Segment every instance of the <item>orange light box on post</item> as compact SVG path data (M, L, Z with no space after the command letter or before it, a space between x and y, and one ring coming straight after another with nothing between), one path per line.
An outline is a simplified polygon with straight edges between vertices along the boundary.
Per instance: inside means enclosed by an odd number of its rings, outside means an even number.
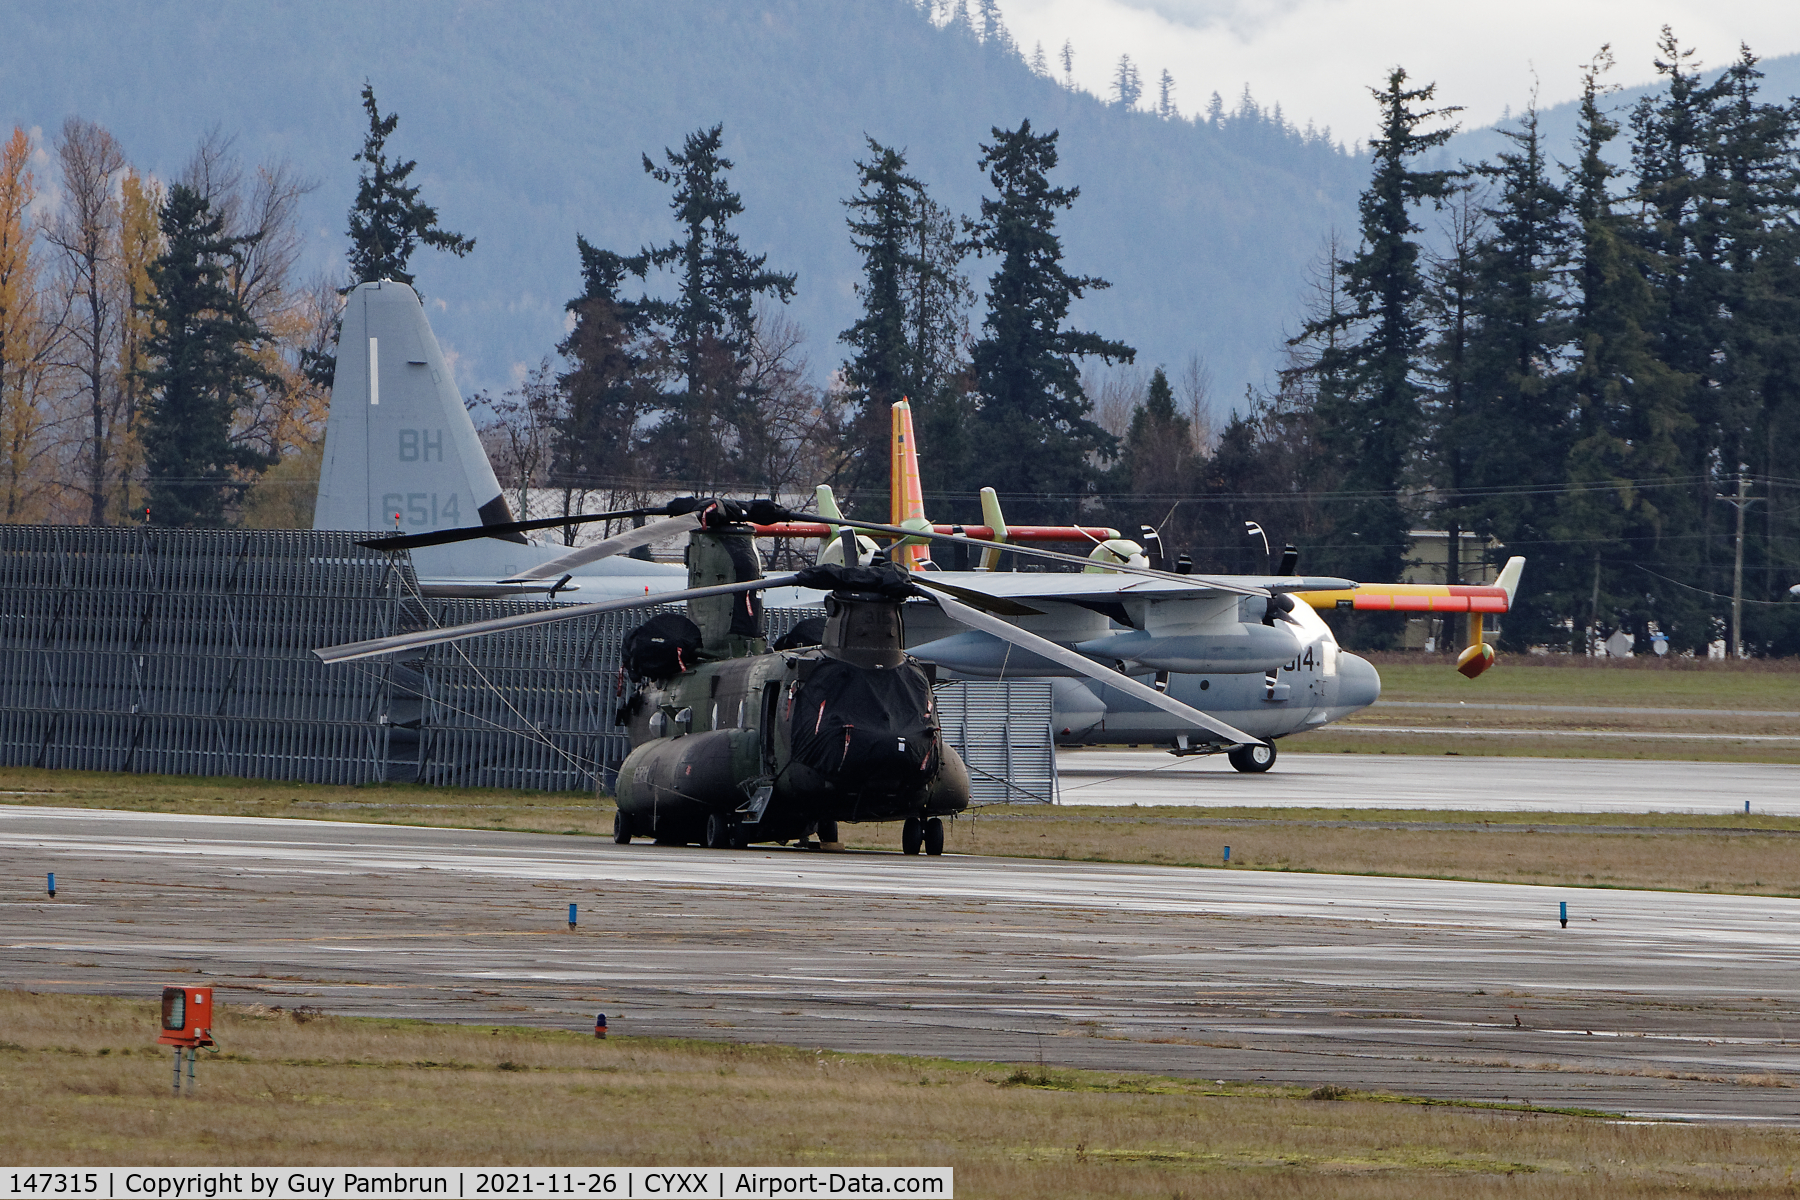
M215 1044L212 1034L213 989L209 987L165 987L162 992L161 1025L158 1043L175 1047L173 1089L178 1096L181 1090L182 1061L185 1050L188 1063L189 1090L191 1095L195 1084L194 1073L198 1046L212 1048Z

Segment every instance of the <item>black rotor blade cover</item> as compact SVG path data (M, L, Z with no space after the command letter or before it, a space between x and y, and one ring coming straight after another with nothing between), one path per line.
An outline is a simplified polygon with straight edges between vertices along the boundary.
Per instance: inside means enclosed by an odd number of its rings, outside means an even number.
M932 718L932 696L929 676L911 661L892 669L874 670L827 657L808 674L795 695L790 727L793 760L834 781L854 781L856 786L899 787L925 785L939 764L934 759L937 731Z
M654 616L628 633L622 647L622 663L628 675L635 680L645 679L660 680L672 678L696 665L703 642L701 630L689 617L678 613L665 613Z
M820 564L804 567L795 574L800 587L878 595L892 599L903 599L919 594L906 569L892 562L869 566L851 566L836 564Z

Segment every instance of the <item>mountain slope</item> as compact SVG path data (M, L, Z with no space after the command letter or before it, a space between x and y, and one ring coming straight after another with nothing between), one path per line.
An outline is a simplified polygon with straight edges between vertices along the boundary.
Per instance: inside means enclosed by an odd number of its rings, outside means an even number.
M1062 166L1055 181L1083 189L1064 226L1069 269L1114 281L1076 309L1076 321L1138 346L1145 367L1202 354L1214 371L1217 403L1230 404L1264 376L1295 313L1303 274L1328 226L1350 227L1365 168L1355 159L1251 117L1212 127L1123 112L1033 75L1017 58L930 23L906 0L621 1L617 3L350 3L16 0L10 6L0 86L5 118L51 136L70 113L109 127L139 166L173 177L203 132L218 123L250 162L283 154L321 182L304 209L313 263L339 265L364 121L356 95L365 77L402 121L389 149L420 161L417 179L447 227L479 239L475 253L461 262L423 251L414 261L441 340L456 358L463 389L501 389L562 336L564 301L578 290L574 235L623 251L672 236L665 191L643 174L639 157L721 120L746 210L740 227L746 247L800 276L791 314L808 331L815 370L822 374L843 357L835 336L855 319L857 264L842 221L864 135L908 148L913 169L951 207L972 213L982 192L977 145L994 125L1061 129Z

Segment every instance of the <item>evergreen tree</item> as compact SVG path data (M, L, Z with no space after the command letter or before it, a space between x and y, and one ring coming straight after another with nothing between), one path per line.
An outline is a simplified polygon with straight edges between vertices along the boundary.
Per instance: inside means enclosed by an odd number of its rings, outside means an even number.
M1644 645L1648 645L1647 609L1660 611L1664 624L1695 631L1710 621L1704 587L1709 581L1707 567L1729 526L1713 497L1710 467L1720 450L1719 348L1727 286L1723 243L1707 202L1720 186L1707 152L1708 131L1723 80L1707 85L1690 49L1683 49L1667 25L1659 38L1655 68L1667 81L1663 92L1642 99L1631 113L1633 167L1637 177L1638 219L1626 229L1638 254L1632 260L1650 286L1650 306L1641 319L1658 359L1686 379L1690 390L1672 400L1690 430L1650 458L1648 444L1635 444L1637 462L1656 487L1647 500L1657 516L1653 526L1638 531L1634 553L1656 573L1640 572L1629 609Z
M1190 545L1191 522L1172 513L1180 499L1198 490L1201 462L1192 421L1178 410L1173 391L1162 366L1156 367L1140 404L1135 407L1124 440L1115 484L1137 499L1113 506L1118 514L1112 522L1132 537L1140 525L1148 524L1158 528L1168 549Z
M475 240L440 228L436 208L419 201L420 185L407 183L417 165L416 160L389 160L386 144L398 126L398 113L380 115L372 84L366 81L360 96L369 124L362 149L352 160L362 163L357 194L348 215L350 285L341 290L346 293L359 284L389 279L416 287L414 277L408 269L412 255L420 245L465 257L475 246ZM308 380L317 387L328 389L334 385L336 334L342 319L334 322L329 350L304 349L301 354L301 368Z
M274 385L276 376L254 356L254 349L268 340L229 285L230 265L248 239L226 236L223 220L196 191L177 183L162 208L160 226L166 247L150 269L152 293L148 311L154 323L144 349L149 365L142 374L148 401L142 436L149 477L149 501L155 523L184 527L210 527L224 524L226 499L240 473L266 469L275 460L232 441L233 418L252 398L256 384Z
M1428 398L1430 472L1438 494L1438 515L1445 524L1449 546L1457 550L1447 558L1446 583L1462 583L1461 536L1476 519L1469 491L1472 464L1489 432L1483 425L1474 347L1480 332L1480 266L1487 219L1470 187L1461 189L1453 200L1443 232L1444 252L1432 257L1426 270L1427 288L1423 303L1434 333L1427 351L1430 375L1437 388Z
M1092 460L1111 456L1116 441L1091 419L1091 403L1081 389L1077 359L1096 356L1106 362L1131 362L1136 352L1125 343L1063 327L1071 301L1109 285L1100 278L1068 275L1062 264L1062 245L1054 227L1057 211L1071 207L1080 189L1051 187L1047 174L1057 166L1056 133L1033 135L1028 119L1016 130L993 129L994 143L982 146L981 167L987 170L996 195L982 200L980 220L967 224L971 248L1000 262L990 281L983 337L973 346L972 357L980 403L973 417L972 441L988 448L992 484L1002 493L1037 498L1011 506L1024 519L1070 519L1073 498L1086 492L1097 474Z
M1561 372L1571 333L1563 286L1569 264L1568 195L1551 177L1534 102L1512 130L1503 131L1511 146L1478 170L1493 185L1492 201L1482 212L1492 231L1479 246L1472 292L1474 323L1468 350L1468 422L1457 439L1461 465L1453 483L1452 533L1467 529L1502 542L1509 553L1525 553L1543 566L1542 579L1554 577L1553 555L1544 553L1556 513L1554 491L1564 478L1570 441L1568 395ZM1505 622L1508 640L1518 646L1522 637L1539 643L1550 635L1551 614L1527 603Z
M1712 351L1718 450L1709 484L1720 493L1733 492L1738 472L1766 482L1752 489L1760 504L1750 510L1759 518L1746 525L1744 595L1755 602L1744 606L1743 643L1758 652L1800 652L1800 615L1778 604L1790 575L1800 577L1800 551L1791 537L1800 509L1774 480L1787 474L1795 435L1800 432L1800 233L1794 222L1800 211L1800 175L1793 152L1800 137L1800 107L1760 102L1758 59L1745 47L1714 89L1704 137L1705 188L1697 215L1698 238L1716 244L1717 341ZM1735 514L1715 502L1709 514L1720 535L1707 539L1713 558L1707 573L1708 590L1721 594L1732 592L1730 539L1735 535Z
M853 243L864 259L864 280L856 285L865 314L839 338L855 352L842 368L847 400L853 410L845 428L844 463L839 474L849 496L884 485L890 405L902 399L912 400L920 427L933 426L943 435L940 408L959 408L958 396L945 396L959 367L957 338L968 293L966 282L957 269L961 254L953 240L953 223L944 209L932 202L921 182L905 173L905 154L868 139L871 159L858 163L859 191L846 202ZM930 437L931 460L956 459L955 445ZM941 470L945 464L934 461L931 470Z
M643 299L642 313L664 328L685 390L669 399L671 410L658 429L660 451L672 478L706 484L729 481L733 476L732 428L757 418L753 390L745 386L744 366L753 334L755 299L769 295L784 303L792 297L797 277L766 269L766 255L750 255L742 249L730 221L743 212L740 196L730 189L726 176L734 164L721 154L722 124L687 135L681 152L665 149L665 167L643 155L645 173L672 189L671 207L682 231L674 240L626 260L635 272L657 266L674 272L678 279L676 299Z
M1675 370L1659 357L1652 328L1659 311L1645 265L1649 253L1633 239L1629 220L1616 213L1609 183L1617 175L1605 152L1620 127L1602 110L1600 75L1612 62L1605 49L1585 73L1578 128L1578 160L1571 188L1579 264L1572 335L1578 357L1572 379L1574 429L1557 531L1574 559L1555 581L1559 592L1547 598L1557 611L1570 615L1582 635L1576 649L1588 649L1617 629L1646 621L1649 577L1634 569L1638 556L1654 549L1670 489L1660 484L1681 440L1692 433L1692 420L1685 403L1694 378ZM1675 647L1704 651L1712 632L1671 618L1662 624Z
M419 201L420 185L407 183L417 164L415 160L389 160L385 143L398 126L398 113L380 116L372 86L366 81L360 97L370 125L362 149L354 158L363 164L357 195L349 214L350 266L354 284L390 279L413 286L415 277L407 271L412 254L421 245L463 257L475 248L475 240L440 228L436 208Z
M1127 110L1134 108L1142 93L1142 85L1140 72L1128 54L1122 54L1115 68L1111 85L1116 105Z
M565 401L552 435L548 483L563 492L564 513L574 511L576 497L598 491L608 508L626 506L645 492L654 472L642 456L646 424L660 403L660 384L667 370L666 345L654 336L641 303L621 298L620 289L629 276L643 276L621 255L594 247L578 234L577 243L584 284L583 293L566 304L574 325L557 349L569 368L557 378Z
M1343 503L1330 570L1360 579L1398 578L1407 552L1410 520L1400 495L1422 432L1419 373L1426 330L1420 307L1425 287L1412 211L1423 202L1440 203L1453 192L1457 171L1414 171L1409 164L1420 154L1449 140L1454 126L1422 133L1421 126L1461 110L1420 108L1432 100L1436 85L1408 88L1405 70L1395 67L1383 89L1370 89L1382 111L1381 133L1370 141L1374 176L1359 202L1362 242L1355 256L1338 264L1352 309L1323 318L1340 334L1318 363L1321 379L1332 381L1318 391L1319 416L1334 451L1346 466L1346 487L1354 494ZM1334 331L1315 321L1300 336L1316 338Z

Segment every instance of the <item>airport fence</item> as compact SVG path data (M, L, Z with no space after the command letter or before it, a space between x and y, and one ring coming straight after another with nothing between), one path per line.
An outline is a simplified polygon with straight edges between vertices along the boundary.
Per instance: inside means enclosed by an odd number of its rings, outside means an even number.
M379 660L326 666L310 653L316 647L542 609L541 601L423 597L408 558L356 546L357 533L318 531L179 530L153 527L0 526L0 762L10 765L350 784L387 781L539 790L586 790L609 785L630 744L614 717L628 694L619 659L624 636L650 613L619 612L494 635ZM1055 799L1049 685L966 681L939 688L945 735L967 761L977 802ZM820 609L767 609L771 639Z

